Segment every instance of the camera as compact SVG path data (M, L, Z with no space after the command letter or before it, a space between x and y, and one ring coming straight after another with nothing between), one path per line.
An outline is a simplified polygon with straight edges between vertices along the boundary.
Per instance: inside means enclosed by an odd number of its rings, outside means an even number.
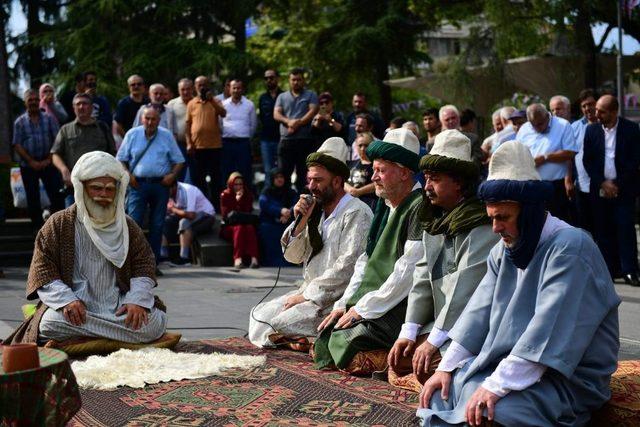
M201 89L200 96L201 100L206 101L210 91L210 89L205 87Z

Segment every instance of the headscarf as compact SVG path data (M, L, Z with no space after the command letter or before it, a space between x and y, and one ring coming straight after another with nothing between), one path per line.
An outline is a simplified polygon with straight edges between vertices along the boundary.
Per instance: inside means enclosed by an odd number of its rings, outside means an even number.
M537 247L546 218L545 202L551 199L554 190L551 182L541 180L535 169L534 161L528 148L516 141L509 141L504 143L497 149L490 162L488 179L480 185L478 193L480 199L488 203L510 201L519 203L521 207L517 222L519 233L518 242L511 248L505 248L508 257L516 267L523 269L527 267L533 256Z
M77 208L77 218L84 226L93 243L106 259L118 268L122 267L128 255L129 243L129 233L126 218L124 204L126 191L129 181L129 175L119 161L109 154L101 151L94 151L85 154L78 160L73 169L71 176L74 192L75 201ZM96 224L90 216L86 206L83 182L100 177L110 177L115 179L117 189L115 198L116 208L113 220L105 224Z
M55 95L55 89L53 85L49 83L43 83L39 88L39 100L40 98L39 106L40 110L44 112L49 114L57 124L60 124L60 120L65 121L68 117L66 112L61 104L56 100ZM52 89L54 94L53 99L49 104L45 100L45 95L44 91L48 88Z
M274 179L276 175L284 175L282 169L275 167L270 172L270 186L265 188L262 192L262 194L269 198L277 200L281 203L283 207L289 207L293 206L297 199L297 195L295 191L291 189L288 181L285 176L285 181L284 185L280 187L276 187L274 183Z

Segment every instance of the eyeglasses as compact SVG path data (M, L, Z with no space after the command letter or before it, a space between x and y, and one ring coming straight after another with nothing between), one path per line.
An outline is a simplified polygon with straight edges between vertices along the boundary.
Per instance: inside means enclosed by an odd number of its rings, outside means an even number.
M135 82L130 84L129 83L129 87L139 87L144 86L144 83L140 82Z
M267 80L274 80L278 77L274 76L265 76L264 79Z

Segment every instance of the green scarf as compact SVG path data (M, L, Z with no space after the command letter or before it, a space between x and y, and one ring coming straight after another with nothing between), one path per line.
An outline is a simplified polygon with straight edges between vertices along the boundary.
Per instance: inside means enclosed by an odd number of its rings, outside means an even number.
M474 196L466 199L449 212L445 212L442 208L432 205L429 199L423 194L423 199L418 211L418 217L424 230L430 235L444 234L449 237L453 237L460 233L468 231L480 225L492 223L486 213L486 209L484 203Z
M421 190L413 190L399 205L389 219L390 208L386 208L384 214L380 210L380 204L377 205L376 214L383 214L379 228L369 235L371 239L374 235L376 240L366 265L361 283L357 290L347 303L347 308L356 304L360 298L369 292L376 290L385 282L394 269L395 263L402 254L412 218L421 201Z
M370 257L386 225L389 216L390 208L386 204L382 198L378 198L371 226L369 231L366 252L368 257Z
M320 223L321 218L323 213L323 210L319 203L316 203L313 211L308 220L307 224L310 244L312 248L312 252L311 255L307 261L308 262L323 249L323 241L318 228Z

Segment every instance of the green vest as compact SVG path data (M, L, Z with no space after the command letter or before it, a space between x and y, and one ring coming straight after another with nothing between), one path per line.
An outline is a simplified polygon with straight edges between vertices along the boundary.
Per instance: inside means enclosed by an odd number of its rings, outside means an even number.
M422 190L414 190L405 199L396 209L391 217L386 224L371 255L368 259L362 281L358 289L355 293L349 300L347 304L347 309L355 305L363 296L372 291L379 289L393 271L396 262L403 252L408 233L409 217L415 210L422 200Z

